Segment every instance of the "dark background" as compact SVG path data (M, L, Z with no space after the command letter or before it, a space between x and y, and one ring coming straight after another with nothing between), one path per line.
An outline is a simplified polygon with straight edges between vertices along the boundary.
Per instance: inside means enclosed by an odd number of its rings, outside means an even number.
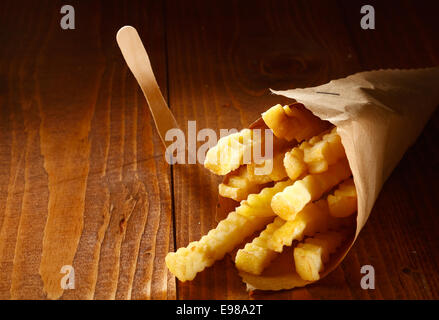
M197 120L197 128L243 128L269 107L288 100L269 94L268 88L280 89L313 86L360 71L383 68L411 68L439 65L439 39L438 6L436 1L187 1L16 1L0 2L0 299L46 299L40 266L52 267L41 256L58 249L53 261L74 265L77 289L65 291L61 298L132 299L245 299L249 297L230 259L226 258L200 274L193 282L179 283L167 272L164 262L166 253L199 238L214 226L218 179L199 165L169 167L164 160L162 147L141 91L125 64L115 41L116 30L127 24L136 27L147 49L161 89L180 125L185 128L188 120ZM415 145L406 154L385 185L368 222L344 262L327 278L307 288L276 293L254 293L251 297L274 299L439 299L439 218L436 203L438 196L438 142L439 118L436 112ZM376 290L360 289L360 267L367 264L374 266L376 274ZM74 5L76 20L76 30L62 30L60 9L63 4ZM360 8L366 4L375 6L376 30L362 30ZM54 249L44 242L46 226L58 227L60 231L52 233ZM70 229L82 220L76 233Z

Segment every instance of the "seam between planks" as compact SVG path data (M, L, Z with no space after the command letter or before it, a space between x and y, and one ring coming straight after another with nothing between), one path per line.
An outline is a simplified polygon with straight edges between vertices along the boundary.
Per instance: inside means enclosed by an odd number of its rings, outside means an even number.
M170 97L169 64L169 55L167 21L167 1L163 1L162 4L163 25L164 39L165 69L166 91L166 100L168 104L169 109L173 110L170 103ZM175 202L175 197L174 193L175 189L174 184L174 172L173 165L169 165L170 169L170 180L171 186L170 190L171 196L171 210L173 237L173 244L174 250L177 250L176 231L177 227L176 225ZM175 299L179 301L179 287L176 279L174 276L175 288Z

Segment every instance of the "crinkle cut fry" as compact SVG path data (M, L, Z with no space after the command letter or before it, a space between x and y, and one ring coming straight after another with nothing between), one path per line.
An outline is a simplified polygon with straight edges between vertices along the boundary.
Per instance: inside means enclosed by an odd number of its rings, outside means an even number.
M321 173L327 171L329 166L334 164L345 156L344 148L341 142L341 140L334 127L331 131L327 131L315 136L286 152L283 161L286 173L291 180L295 180L307 173Z
M231 212L227 218L219 223L216 229L212 230L199 241L190 243L187 248L179 248L176 253L170 253L166 258L166 263L170 271L181 281L191 280L195 278L196 274L214 263L214 261L219 260L228 252L232 250L247 237L256 231L261 229L271 220L274 215L270 205L272 196L292 184L291 180L277 182L273 187L265 188L258 194L251 194L247 200L241 202L241 205ZM249 216L249 212L254 214Z
M293 220L288 221L277 230L273 234L267 246L274 251L281 253L284 246L291 246L294 240L302 240L303 237L312 235L318 232L326 231L329 227L329 214L326 200L322 199L314 203L310 203L303 208L296 216Z
M274 216L275 214L271 207L271 201L273 196L278 193L282 191L293 183L291 180L277 182L273 187L267 187L263 189L257 194L250 194L246 200L241 201L240 206L236 207L236 212L241 215L246 216Z
M283 162L284 157L287 150L283 150L277 151L276 150L272 158L266 159L260 163L251 163L247 165L247 171L250 181L261 184L267 183L273 181L279 181L287 177L287 174Z
M342 231L331 231L324 233L317 233L314 237L306 239L303 243L298 244L294 251L294 258L296 271L302 279L309 281L315 281L320 279L320 274L324 269L324 264L328 262L330 254L334 253L337 249L347 237L348 232L344 230Z
M336 132L335 126L331 131L317 136L308 143L302 143L301 148L303 151L303 159L307 166L310 173L320 173L326 171L330 165L334 164L341 159L346 157L343 145L342 145L340 136Z
M212 172L218 175L224 175L240 167L243 163L246 155L251 158L252 146L261 142L254 140L253 130L249 129L244 129L239 132L228 135L219 139L217 145L209 149L205 156L204 166Z
M355 185L353 179L351 178L342 183L333 194L329 195L327 199L330 213L333 217L341 218L350 216L353 212L357 211L357 195Z
M242 271L257 275L261 274L265 267L276 257L277 253L272 250L268 249L268 242L272 235L275 230L276 230L286 222L278 217L274 221L267 226L264 231L261 232L259 236L255 238L252 242L246 244L243 249L238 250L235 260L235 264L238 269Z
M283 158L285 154L285 151L275 154L274 158L265 160L262 164L256 164L252 163L241 167L233 172L229 173L224 180L219 186L219 194L224 197L230 198L236 201L241 201L246 199L251 194L258 193L264 184L280 181L288 177L287 176L283 163Z
M310 174L300 180L295 181L292 186L287 187L281 192L275 195L272 200L271 205L274 212L279 216L285 220L292 220L298 212L304 208L309 202L317 200L325 193L342 181L348 178L351 174L350 168L347 159L342 159L335 164L329 167L327 172L316 174Z
M234 172L230 173L225 179L218 187L219 194L224 197L230 198L236 201L241 201L247 198L249 194L252 194L260 190L260 185L251 181L247 170L245 166L241 166L236 173Z
M318 232L324 232L331 229L337 229L354 223L351 217L357 210L356 206L351 206L343 211L345 215L338 217L333 216L330 210L331 206L338 208L347 201L348 197L350 202L352 194L341 194L332 200L332 204L330 205L330 199L332 195L328 195L327 199L321 199L315 202L307 204L296 216L293 220L288 221L282 226L274 232L272 237L269 242L269 246L273 251L282 252L284 246L291 246L294 240L301 240L306 236L311 236ZM350 178L338 186L334 193L344 189L344 185L353 183L353 179Z
M280 104L274 106L262 114L262 117L267 126L271 129L276 137L290 141L295 140L299 142L310 138L329 128L329 123L320 119L312 114L312 112L308 110L300 103L296 103L282 107Z
M288 177L294 181L298 179L301 176L307 173L308 169L306 164L304 160L304 154L303 150L299 147L294 147L293 149L286 153L283 160L283 164Z
M337 230L353 222L353 219L341 218L336 218L330 215L328 205L328 199L320 199L314 203L312 202L306 205L296 216L292 221L285 221L278 217L272 223L268 225L264 231L250 243L246 244L244 248L238 251L235 261L236 267L240 270L248 273L257 275L261 273L277 255L278 253L282 252L285 246L291 246L294 240L300 241L306 236L312 236L319 232L325 232L331 229ZM343 195L336 199L336 202L344 203L344 197L351 196L351 194ZM352 179L350 179L338 186L338 190ZM351 207L350 216L356 211L356 208Z
M207 267L211 266L214 262L223 258L225 254L231 251L249 236L255 232L261 229L273 219L270 217L245 217L234 212L231 212L226 219L222 220L215 229L210 230L208 234L204 236L198 241L192 242L186 247L181 248L174 252L168 253L165 260L169 270L181 281L193 280L198 272L202 271Z

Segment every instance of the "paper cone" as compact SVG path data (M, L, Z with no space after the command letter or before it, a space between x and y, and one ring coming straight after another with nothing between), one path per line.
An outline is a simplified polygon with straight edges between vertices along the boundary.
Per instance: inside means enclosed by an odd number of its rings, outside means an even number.
M385 181L401 159L406 150L414 143L439 103L439 68L428 68L426 69L398 70L382 70L358 73L317 87L271 92L297 100L318 117L335 125L343 143L356 185L358 201L357 225L355 235L351 241L333 257L321 276L327 276L345 257L367 220L380 191ZM276 290L287 289L308 284L298 278L292 266L287 271L277 277L268 269L260 277L242 273L241 274L249 289ZM294 264L292 258L288 263ZM272 265L277 263L273 260Z

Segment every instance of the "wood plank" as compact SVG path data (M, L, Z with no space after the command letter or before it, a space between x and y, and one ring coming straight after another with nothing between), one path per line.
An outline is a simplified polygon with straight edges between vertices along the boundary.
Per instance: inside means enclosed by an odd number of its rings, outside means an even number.
M157 299L176 298L175 282L166 269L163 258L173 247L172 207L170 169L164 160L162 147L144 98L135 80L126 67L115 41L116 30L127 23L137 27L148 48L160 87L166 92L166 64L162 4L154 2L131 1L127 3L102 1L75 2L76 30L62 30L59 25L61 2L24 3L2 2L3 28L11 32L2 33L3 45L0 62L1 79L7 79L1 89L6 91L6 99L1 100L1 131L0 153L1 161L0 227L0 297L22 299L60 298L67 299L110 298ZM76 277L75 290L60 290L60 266L72 264Z
M437 111L414 146L408 151L383 188L369 220L366 226L344 264L345 269L371 264L376 270L376 289L361 292L353 298L416 299L435 299L439 297L438 284L439 238L436 231L438 227L437 210L434 205L438 195L437 174L436 168L439 162L435 138L439 133L439 115ZM376 18L376 30L362 30L358 21L360 16L358 7L350 1L342 1L347 24L359 55L362 68L366 69L389 68L411 68L437 66L439 59L439 40L437 36L439 28L435 14L438 8L437 3L428 1L404 1L400 2L388 1L371 1L367 3L374 6ZM359 281L358 277L349 276L348 283L355 283Z
M357 71L359 66L340 12L333 1L278 1L274 2L256 1L250 4L238 1L222 1L214 6L205 1L167 1L167 26L170 104L180 124L184 124L189 120L196 120L198 129L211 128L217 131L221 128L243 128L257 118L262 111L275 104L286 102L283 98L270 95L267 88L281 89L316 85ZM217 224L214 218L219 178L214 176L200 165L177 165L174 169L174 187L177 247L185 246L191 241L197 240ZM200 273L193 282L178 283L178 297L182 299L248 299L248 295L230 259L226 258ZM342 268L315 287L272 294L264 293L254 296L267 299L298 298L352 297L350 290L344 283ZM327 19L320 19L323 11Z

